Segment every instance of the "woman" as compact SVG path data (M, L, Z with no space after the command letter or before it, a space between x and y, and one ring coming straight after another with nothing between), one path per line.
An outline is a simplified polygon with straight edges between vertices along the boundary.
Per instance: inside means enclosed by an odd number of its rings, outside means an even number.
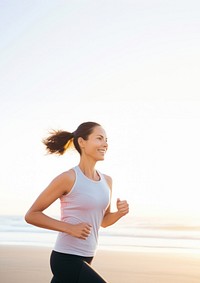
M108 147L106 134L104 130L98 123L92 122L87 122L81 124L74 133L63 131L56 131L43 141L48 152L61 155L73 144L75 148L80 154L80 161L78 165L56 177L39 196L26 214L25 219L27 222L36 226L52 230L58 231L58 237L51 255L50 263L53 276L51 283L91 283L107 282L95 272L90 265L96 250L99 226L106 227L113 224L123 216L127 214L129 209L127 202L123 201L117 200L117 212L110 212L110 206L112 185L112 181L110 177L101 173L95 169L96 161L103 160ZM42 212L58 199L60 197L61 207L61 221L51 218Z

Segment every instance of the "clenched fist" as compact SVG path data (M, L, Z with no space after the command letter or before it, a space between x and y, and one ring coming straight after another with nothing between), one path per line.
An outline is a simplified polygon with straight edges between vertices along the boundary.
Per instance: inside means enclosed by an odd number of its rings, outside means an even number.
M69 232L67 233L70 234L72 236L82 239L86 240L89 235L90 235L92 226L90 224L86 223L81 223L77 224L71 224L71 228Z
M120 200L118 197L116 205L117 207L118 212L123 216L127 214L129 211L129 205L126 200Z

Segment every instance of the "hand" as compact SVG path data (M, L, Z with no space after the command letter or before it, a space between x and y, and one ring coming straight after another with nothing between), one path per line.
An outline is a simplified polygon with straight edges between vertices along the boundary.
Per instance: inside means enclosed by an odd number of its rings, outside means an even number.
M129 211L129 205L126 200L121 201L118 197L117 202L117 204L116 202L118 212L123 216L127 214Z
M81 223L77 224L71 224L70 231L68 231L68 235L69 234L72 236L82 239L86 240L89 235L90 235L92 226L90 224L86 223Z

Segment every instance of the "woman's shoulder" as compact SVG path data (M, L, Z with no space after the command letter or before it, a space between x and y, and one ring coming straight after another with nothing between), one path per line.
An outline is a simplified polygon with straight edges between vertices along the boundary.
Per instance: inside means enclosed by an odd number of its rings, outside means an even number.
M72 167L71 169L68 170L61 173L54 178L53 182L55 182L59 187L59 185L65 188L65 192L68 193L70 191L74 184L76 176L75 177L75 172Z
M58 175L57 175L56 179L74 179L75 177L75 172L73 168L72 168L68 170L63 172Z
M112 180L111 176L107 175L108 174L103 174L104 177L110 187L112 187Z

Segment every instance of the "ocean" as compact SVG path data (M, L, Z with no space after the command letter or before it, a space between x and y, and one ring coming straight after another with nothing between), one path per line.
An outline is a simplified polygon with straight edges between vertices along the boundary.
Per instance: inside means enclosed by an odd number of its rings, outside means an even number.
M106 228L100 228L99 237L98 249L111 250L136 251L136 250L141 251L145 249L145 251L150 251L153 249L159 251L170 251L171 249L184 252L200 253L200 227L196 225L186 225L178 223L170 221L165 221L161 218L137 218L128 216L119 220L118 222L111 226ZM57 236L57 232L40 228L27 224L22 216L8 216L2 215L0 218L0 245L25 245L53 247Z

